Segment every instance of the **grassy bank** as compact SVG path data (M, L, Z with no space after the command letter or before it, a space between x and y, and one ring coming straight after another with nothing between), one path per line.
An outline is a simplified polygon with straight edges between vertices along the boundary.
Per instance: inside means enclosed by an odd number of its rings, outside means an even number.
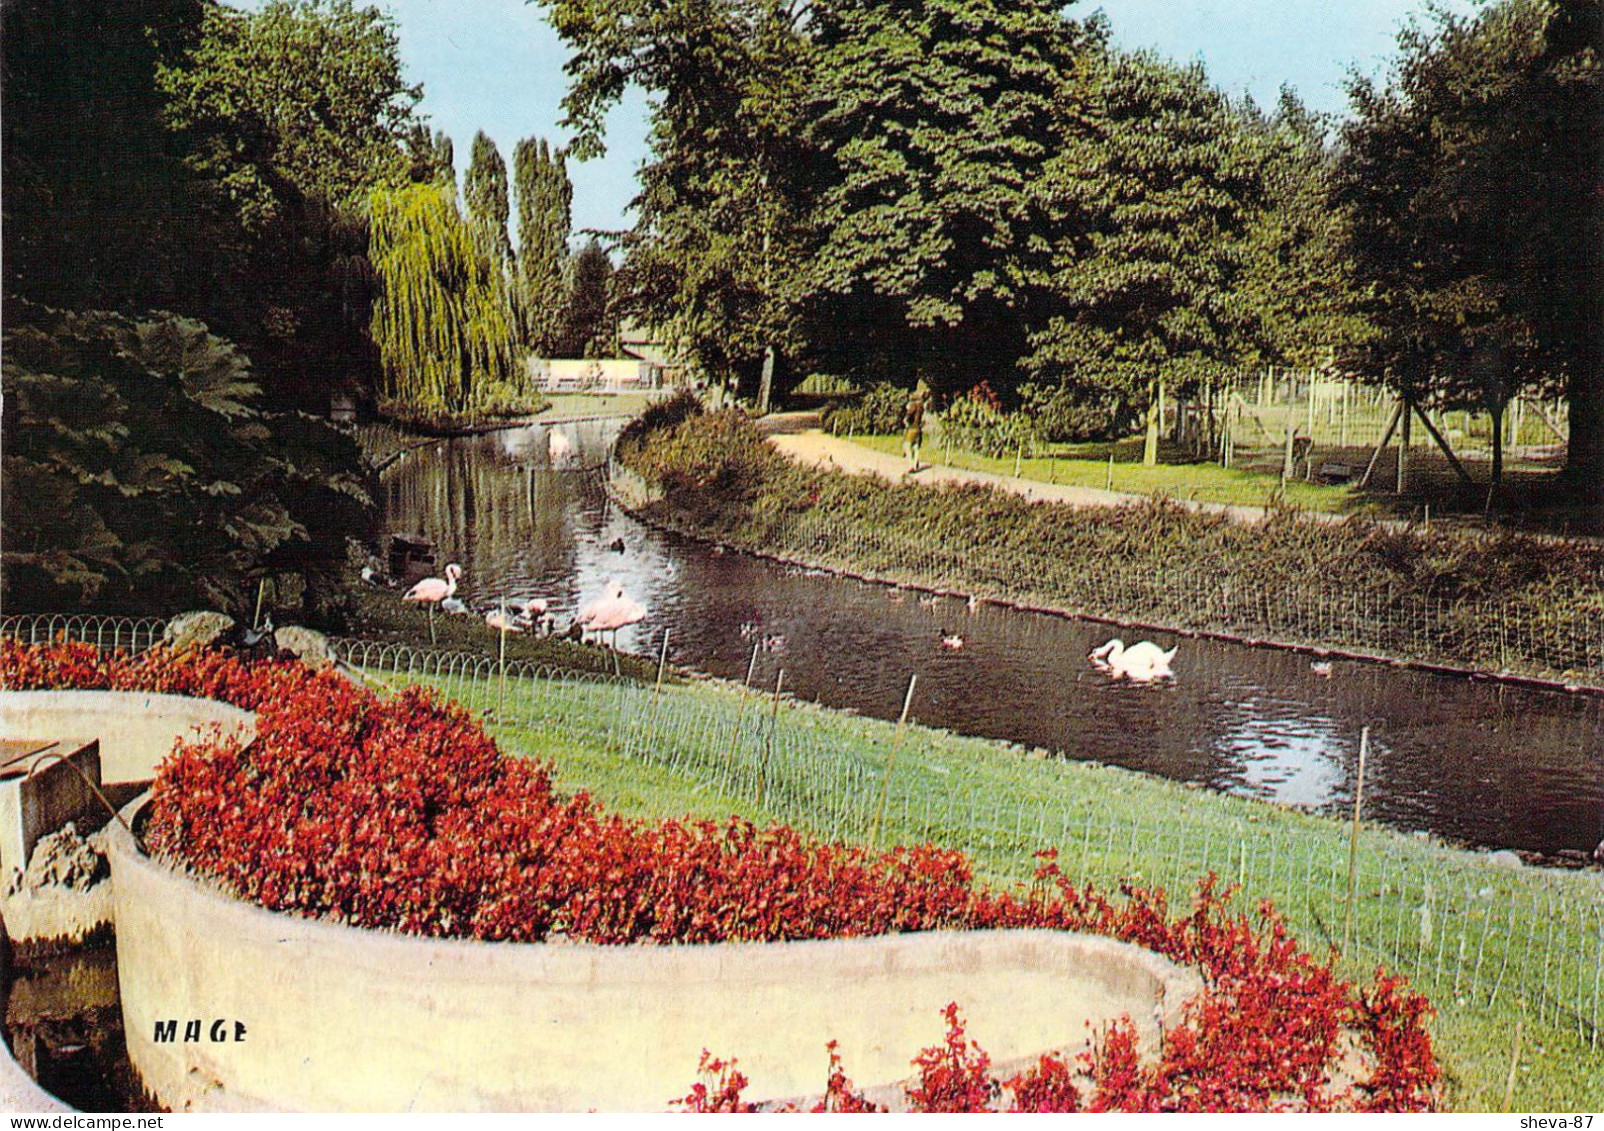
M1517 1022L1522 1033L1512 1104L1515 1110L1589 1110L1604 1105L1604 1047L1598 1043L1604 888L1600 875L1500 868L1484 857L1377 828L1361 827L1357 843L1354 904L1347 907L1349 828L1343 823L1244 799L1226 797L1114 768L1060 761L1039 752L913 726L899 740L892 724L765 697L713 682L663 687L597 679L545 680L515 666L503 682L491 672L440 668L423 680L492 718L492 731L510 748L554 761L564 788L588 790L611 810L631 815L780 820L830 838L883 845L927 840L969 852L983 877L998 884L1027 880L1038 848L1055 847L1068 874L1110 888L1123 878L1165 888L1179 905L1208 870L1241 885L1240 907L1271 899L1309 950L1346 944L1341 972L1367 978L1378 964L1406 974L1439 1008L1433 1031L1449 1080L1448 1104L1460 1110L1502 1110Z
M1091 444L1042 444L1030 456L995 458L969 451L942 447L939 440L925 447L921 459L957 468L1007 476L1014 475L1039 482L1105 489L1140 495L1160 494L1177 499L1255 507L1283 505L1338 514L1363 513L1376 508L1350 487L1308 483L1295 479L1283 485L1278 476L1240 469L1226 469L1212 463L1168 462L1151 467L1143 465L1140 439ZM901 437L855 435L849 440L877 452L901 455Z
M808 562L903 581L1131 621L1496 670L1524 671L1604 684L1604 550L1586 545L1537 541L1515 534L1490 537L1438 529L1386 530L1359 518L1342 523L1316 523L1289 509L1274 509L1261 523L1242 523L1158 502L1086 510L1036 503L990 488L886 483L833 470L800 468L776 453L739 414L691 414L659 409L626 432L618 454L659 496L645 507L648 516L707 537Z

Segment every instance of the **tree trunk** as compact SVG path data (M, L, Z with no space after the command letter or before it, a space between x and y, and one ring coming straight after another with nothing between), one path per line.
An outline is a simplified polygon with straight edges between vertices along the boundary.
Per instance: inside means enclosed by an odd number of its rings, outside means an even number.
M1150 384L1143 461L1144 465L1150 467L1157 466L1160 428L1160 417L1162 410L1164 387L1162 379L1154 379Z
M1597 342L1578 352L1578 364L1568 381L1569 429L1565 474L1582 492L1585 499L1596 506L1604 507L1604 363L1603 350Z
M1505 405L1503 401L1496 401L1488 406L1492 421L1492 458L1491 483L1496 484L1501 483L1503 471L1503 436Z

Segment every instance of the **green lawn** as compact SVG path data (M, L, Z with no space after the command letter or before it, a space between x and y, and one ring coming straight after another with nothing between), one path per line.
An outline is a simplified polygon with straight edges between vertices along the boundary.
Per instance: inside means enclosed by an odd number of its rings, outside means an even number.
M1041 445L1037 454L1020 459L987 457L972 452L944 449L937 438L922 450L922 460L964 469L1006 475L1017 475L1035 481L1115 490L1138 495L1161 494L1178 499L1248 506L1270 506L1283 492L1279 476L1237 469L1224 469L1213 463L1175 462L1148 467L1141 464L1142 444L1140 437L1113 442ZM1295 480L1285 486L1284 501L1300 508L1346 514L1366 510L1371 504L1349 486L1328 486ZM900 436L852 436L852 442L878 452L901 454ZM1176 459L1178 453L1162 449L1161 458Z
M832 839L866 843L884 804L878 844L928 840L966 850L989 882L1007 884L1028 879L1036 849L1055 845L1066 872L1109 888L1128 875L1166 888L1178 906L1206 870L1241 885L1240 908L1270 898L1287 918L1305 948L1321 954L1344 937L1349 829L1341 822L1115 769L1049 758L1008 745L912 726L899 743L891 724L784 701L771 721L772 702L719 684L623 684L594 679L549 681L526 678L515 668L504 685L483 674L430 680L441 690L492 717L492 730L509 749L554 761L561 787L587 790L609 809L630 815L781 820ZM1482 857L1375 827L1361 831L1346 975L1366 980L1380 963L1407 974L1440 1010L1433 1028L1454 1109L1502 1111L1517 1022L1523 1027L1513 1105L1515 1110L1595 1110L1604 1106L1604 1053L1591 1036L1600 1019L1599 965L1604 953L1604 885L1597 874L1496 868Z

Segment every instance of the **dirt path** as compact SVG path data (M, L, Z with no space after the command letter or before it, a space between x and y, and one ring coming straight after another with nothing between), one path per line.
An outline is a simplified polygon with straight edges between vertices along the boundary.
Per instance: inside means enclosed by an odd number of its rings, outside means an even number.
M921 462L918 470L909 475L909 461L899 456L875 451L823 432L814 413L778 413L765 418L760 423L773 446L791 458L805 464L837 468L855 474L869 474L891 481L908 479L925 484L948 483L976 483L1008 491L1032 501L1057 502L1079 507L1126 505L1144 500L1145 496L1080 486L1046 483L1042 481ZM1258 522L1266 516L1265 508L1173 499L1179 505L1200 513L1222 514L1241 522ZM1345 516L1305 511L1307 516L1321 521L1342 522Z

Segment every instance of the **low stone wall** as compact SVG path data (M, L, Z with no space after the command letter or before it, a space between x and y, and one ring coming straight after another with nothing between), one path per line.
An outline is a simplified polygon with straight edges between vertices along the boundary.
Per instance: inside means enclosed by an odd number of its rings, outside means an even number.
M1001 1064L1056 1047L1080 1048L1093 1026L1129 1014L1150 1042L1201 986L1195 975L1145 950L1104 938L1046 931L950 932L775 944L642 947L506 944L415 938L275 914L220 894L144 856L120 825L110 835L117 922L119 975L129 1054L149 1090L173 1109L662 1111L696 1081L701 1051L738 1059L752 1099L820 1094L827 1075L826 1042L835 1038L854 1083L869 1088L909 1077L914 1055L943 1038L942 1006L958 1001L972 1036ZM141 801L123 811L132 822Z
M101 783L115 788L106 790L115 803L123 803L155 776L155 768L172 749L178 737L194 737L197 729L216 725L227 731L239 731L249 738L255 735L255 716L251 712L212 700L156 693L111 691L0 691L0 735L10 737L99 738Z

